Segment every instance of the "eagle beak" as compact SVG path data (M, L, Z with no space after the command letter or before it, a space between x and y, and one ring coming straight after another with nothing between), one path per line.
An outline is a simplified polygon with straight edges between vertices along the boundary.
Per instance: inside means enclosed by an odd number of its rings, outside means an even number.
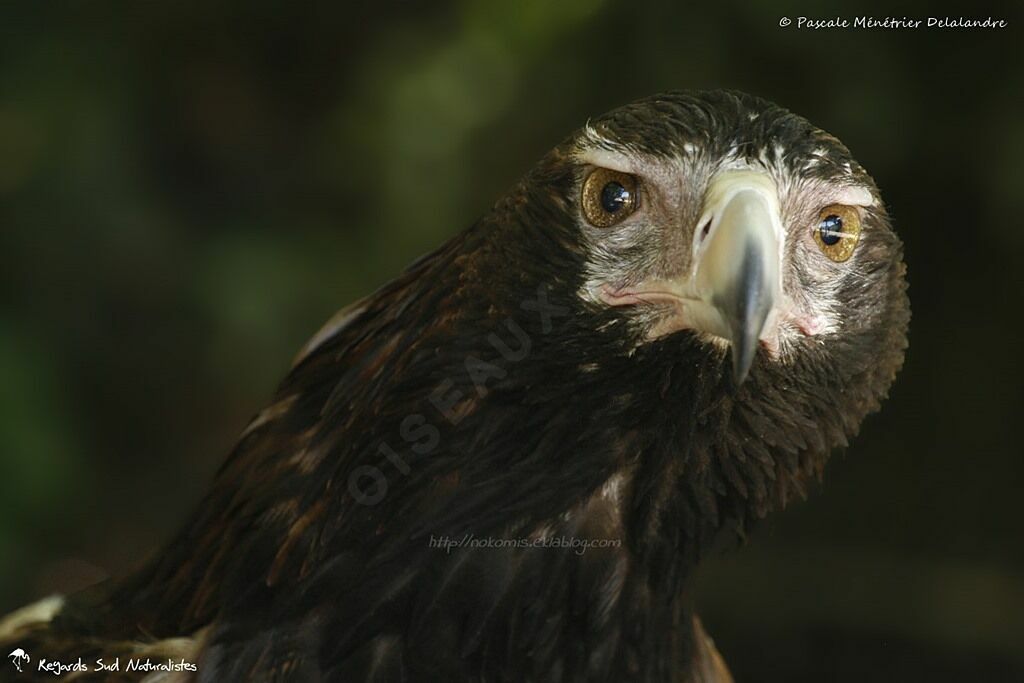
M776 187L766 175L749 171L735 171L724 174L715 180L709 190L707 205L711 228L696 248L695 290L700 298L716 310L720 318L716 326L731 346L733 376L736 387L746 379L756 354L757 348L769 325L770 319L781 297L780 265L781 261L780 237L781 233Z

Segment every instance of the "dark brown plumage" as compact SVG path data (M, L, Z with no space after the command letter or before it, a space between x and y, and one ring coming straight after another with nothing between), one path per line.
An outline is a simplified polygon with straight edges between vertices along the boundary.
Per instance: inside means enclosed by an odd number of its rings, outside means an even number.
M688 580L703 551L722 533L733 534L805 493L834 449L845 445L868 413L877 409L902 362L909 314L900 246L872 180L836 139L771 103L736 92L655 95L597 119L553 150L482 219L379 291L348 308L303 351L267 409L254 418L182 532L135 575L71 598L52 620L21 619L2 641L54 659L125 656L141 648L198 663L198 680L459 681L727 681L729 676L693 613ZM576 552L555 548L431 547L431 541L477 539L611 539L619 544Z

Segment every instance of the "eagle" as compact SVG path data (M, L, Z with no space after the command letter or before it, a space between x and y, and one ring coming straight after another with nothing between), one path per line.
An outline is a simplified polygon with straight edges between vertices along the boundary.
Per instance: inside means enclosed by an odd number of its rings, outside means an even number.
M778 105L738 91L685 91L650 96L590 120L547 154L477 221L375 292L343 309L302 349L268 406L252 419L182 530L134 573L67 597L52 596L0 622L0 646L18 647L42 664L85 662L72 676L81 681L566 682L722 683L733 679L695 612L692 579L699 562L722 539L743 538L760 519L808 493L832 452L843 447L886 396L904 358L910 313L902 248L875 183L838 139ZM32 668L15 680L49 676Z

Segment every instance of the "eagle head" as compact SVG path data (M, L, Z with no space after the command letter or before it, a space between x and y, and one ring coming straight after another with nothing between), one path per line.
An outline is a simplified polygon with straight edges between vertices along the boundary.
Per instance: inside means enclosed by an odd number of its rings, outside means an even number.
M716 530L725 516L744 520L763 516L819 477L830 450L847 444L867 414L878 408L903 362L909 314L902 250L874 181L840 141L803 118L765 100L737 92L664 93L623 106L587 123L546 156L479 225L497 244L476 271L508 304L491 307L501 318L538 285L567 310L558 333L543 337L535 364L563 384L567 409L586 415L586 434L603 433L604 443L618 444L624 479L635 482L650 471L666 490L637 507L682 508L692 534L707 522ZM544 386L529 376L530 387Z

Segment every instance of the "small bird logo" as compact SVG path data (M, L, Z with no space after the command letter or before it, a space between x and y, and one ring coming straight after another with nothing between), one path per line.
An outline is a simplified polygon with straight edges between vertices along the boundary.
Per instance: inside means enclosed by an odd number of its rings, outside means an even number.
M9 657L19 673L23 672L22 665L28 665L31 660L30 656L21 648L18 648L9 654Z

